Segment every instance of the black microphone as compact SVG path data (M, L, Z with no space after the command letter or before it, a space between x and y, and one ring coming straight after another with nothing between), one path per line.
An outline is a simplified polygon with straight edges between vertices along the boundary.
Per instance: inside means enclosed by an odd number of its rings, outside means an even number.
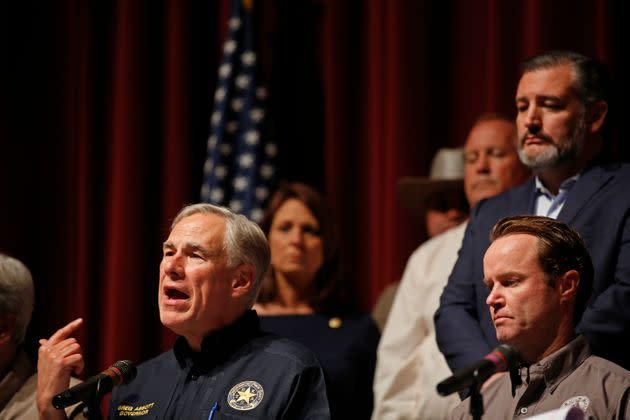
M116 362L103 372L90 378L83 382L72 387L65 391L54 396L52 400L52 405L58 409L64 408L82 401L92 398L97 395L102 397L106 393L112 390L113 387L131 382L136 377L137 369L130 360L122 360Z
M440 395L445 396L463 389L470 388L473 384L480 385L495 373L507 371L512 369L518 365L519 357L517 350L513 347L506 344L501 344L481 360L469 367L459 370L450 377L441 382L437 386L437 391Z

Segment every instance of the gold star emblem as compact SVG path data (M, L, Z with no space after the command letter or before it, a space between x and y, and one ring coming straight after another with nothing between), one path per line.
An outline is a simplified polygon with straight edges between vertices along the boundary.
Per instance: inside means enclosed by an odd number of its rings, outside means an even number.
M227 401L230 407L240 411L245 411L254 409L260 404L264 397L265 392L262 386L256 381L249 380L238 383L231 388L227 396Z
M251 389L252 388L248 387L244 389L246 390L240 391L238 393L239 395L237 401L244 401L248 403L249 403L250 399L252 396L256 396L256 394L251 392Z
M342 325L342 321L340 318L336 317L332 317L331 319L330 317L328 324L331 329L336 329L341 327Z

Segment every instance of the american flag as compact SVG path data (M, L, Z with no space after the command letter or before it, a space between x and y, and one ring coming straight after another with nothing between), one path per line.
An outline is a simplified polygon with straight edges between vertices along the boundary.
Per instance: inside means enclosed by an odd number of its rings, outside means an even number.
M217 86L214 96L214 109L210 120L211 126L210 134L207 144L207 152L201 196L202 201L229 207L234 211L242 214L257 222L261 220L263 212L262 207L269 194L275 179L275 160L277 153L277 145L261 136L261 128L266 113L262 105L268 93L257 79L257 57L254 46L254 26L252 10L252 1L232 0L230 18L228 22L228 33L223 48L223 59L219 68Z

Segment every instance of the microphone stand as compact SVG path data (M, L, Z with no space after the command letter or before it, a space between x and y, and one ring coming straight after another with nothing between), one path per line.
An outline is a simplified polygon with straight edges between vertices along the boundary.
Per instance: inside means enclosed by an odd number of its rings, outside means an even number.
M96 401L98 399L94 399L89 401L85 401L82 405L84 405L83 410L83 415L86 419L91 420L103 420L102 414L100 408L100 403Z
M483 397L480 392L481 386L483 382L480 383L478 374L478 370L475 370L473 374L473 382L469 389L470 395L470 401L469 412L471 415L473 420L480 420L484 412L483 401Z
M72 419L76 412L82 408L83 417L89 420L103 420L101 409L101 404L102 398L112 389L111 382L105 384L101 381L106 378L101 378L97 384L96 390L84 400L82 402L73 412Z

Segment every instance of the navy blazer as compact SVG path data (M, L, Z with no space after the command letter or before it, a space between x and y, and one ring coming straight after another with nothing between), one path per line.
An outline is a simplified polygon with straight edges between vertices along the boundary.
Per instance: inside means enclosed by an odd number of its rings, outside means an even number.
M625 367L630 368L630 352L622 350L622 345L630 334L630 165L623 163L594 164L583 172L570 192L558 219L570 225L581 234L591 255L595 271L592 296L577 330L585 334L595 353ZM440 306L435 315L437 343L453 371L469 366L487 354L498 344L493 324L485 301L489 292L483 282L483 257L490 243L489 234L494 224L503 217L512 215L533 214L535 202L535 182L532 178L526 184L479 203L473 210L457 260L440 300Z

